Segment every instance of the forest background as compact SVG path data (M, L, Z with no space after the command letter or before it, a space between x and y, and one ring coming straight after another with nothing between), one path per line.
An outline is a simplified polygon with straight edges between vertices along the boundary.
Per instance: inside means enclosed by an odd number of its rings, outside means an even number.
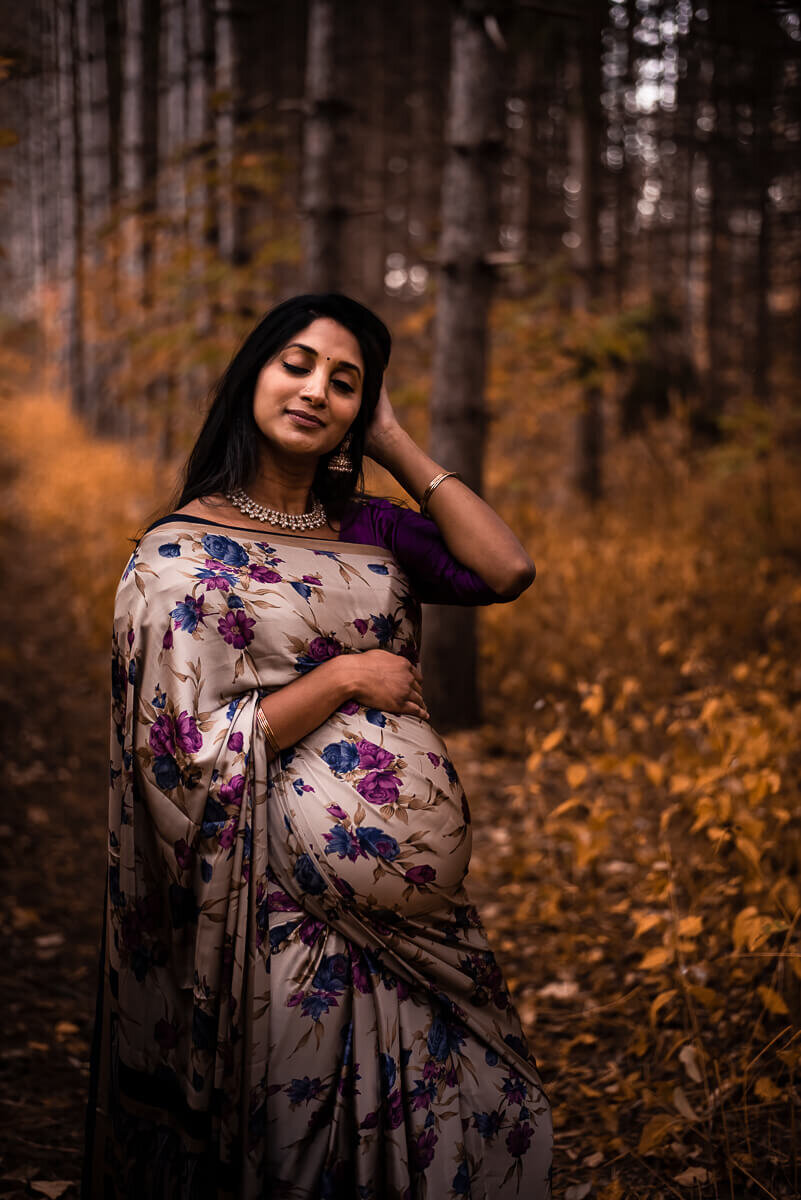
M471 887L517 1002L555 1109L557 1194L569 1199L639 1197L787 1197L800 1195L799 1072L801 1065L801 472L801 13L797 4L752 0L409 0L401 7L387 0L35 0L23 7L4 1L0 37L0 231L6 279L0 296L1 680L3 1037L0 1043L0 1195L76 1195L104 874L108 640L113 594L133 535L167 505L214 380L244 334L273 302L301 289L342 289L378 309L396 335L388 388L403 424L490 500L520 535L538 566L536 584L516 602L475 613L427 609L426 685L470 798L476 827ZM395 482L375 471L368 485L397 494Z

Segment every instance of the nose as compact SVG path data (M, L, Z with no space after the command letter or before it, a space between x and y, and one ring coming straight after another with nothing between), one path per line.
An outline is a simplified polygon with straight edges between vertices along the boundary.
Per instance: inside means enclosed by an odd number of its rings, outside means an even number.
M321 365L314 370L310 375L305 378L302 398L309 400L311 403L318 406L326 402L327 388L325 368Z

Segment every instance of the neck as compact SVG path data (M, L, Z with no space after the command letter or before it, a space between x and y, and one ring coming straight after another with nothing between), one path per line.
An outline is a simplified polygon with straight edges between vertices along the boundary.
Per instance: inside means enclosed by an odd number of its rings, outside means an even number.
M261 463L257 475L247 489L247 494L255 501L265 507L292 514L302 514L310 505L310 491L312 486L316 464L316 460L294 462L285 460L277 462L264 458Z

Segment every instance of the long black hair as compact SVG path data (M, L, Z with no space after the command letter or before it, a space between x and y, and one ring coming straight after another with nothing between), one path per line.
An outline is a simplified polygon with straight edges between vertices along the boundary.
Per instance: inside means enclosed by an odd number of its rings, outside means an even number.
M338 292L295 295L269 310L247 337L212 390L212 401L203 425L185 464L180 492L171 512L197 498L249 486L256 474L260 433L253 417L253 402L256 383L261 369L297 333L317 318L328 316L349 330L358 340L364 364L361 405L350 428L349 454L353 464L350 473L328 471L328 464L336 449L320 458L311 487L330 516L340 517L348 500L363 489L363 459L367 430L378 403L384 372L391 352L391 336L385 324L366 306Z

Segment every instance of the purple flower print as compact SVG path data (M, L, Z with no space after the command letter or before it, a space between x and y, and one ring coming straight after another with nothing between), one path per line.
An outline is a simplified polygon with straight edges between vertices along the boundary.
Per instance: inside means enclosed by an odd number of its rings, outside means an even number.
M183 630L189 633L194 633L199 624L205 624L205 615L203 611L204 603L204 596L196 600L192 595L186 595L183 602L178 602L175 607L170 613L176 624L176 629Z
M168 628L165 633L163 638L162 645L163 649L168 650L173 648L173 634L171 628Z
M218 630L226 642L237 649L243 649L252 641L254 636L252 629L256 623L255 619L248 618L242 609L228 611L218 622Z
M282 581L282 576L277 572L269 567L252 564L249 569L250 576L256 581L262 583L276 583Z
M377 806L394 803L397 799L400 788L400 783L397 776L386 770L374 770L369 773L357 783L356 789L367 802Z
M389 752L365 739L361 739L355 743L359 756L359 767L365 769L375 768L382 770L390 767L394 760L394 756Z
M526 1097L526 1091L525 1082L522 1077L512 1070L509 1075L503 1080L502 1087L509 1104L524 1104Z
M202 736L193 717L189 715L187 711L182 711L175 721L175 740L177 747L185 753L197 752L202 746Z
M187 869L191 864L195 853L193 848L182 838L174 843L174 851L177 864L181 869Z
M363 619L359 618L354 620L353 624L354 626L361 636L364 636L368 629L368 622Z
M435 767L440 765L440 756L432 752L427 752L427 756L431 762Z
M428 864L424 864L419 866L409 868L405 873L405 878L410 882L416 884L423 884L431 882L436 878L436 870Z
M224 803L231 805L241 806L241 799L244 791L245 781L245 777L241 774L237 774L221 785L219 792L220 800Z
M437 1141L437 1136L433 1128L423 1131L412 1144L411 1163L412 1169L418 1171L424 1171L433 1160Z
M232 846L236 837L237 829L237 819L235 816L228 824L224 826L218 838L218 842L221 847L228 849Z
M338 707L338 711L346 715L352 715L359 711L359 704L354 700L348 700Z
M219 590L226 593L236 584L236 576L220 571L219 566L213 559L206 559L206 567L195 572L195 578L205 581L205 591Z
M156 756L169 755L174 755L175 751L174 729L172 719L169 715L163 714L156 719L151 727L149 737L149 744Z
M419 1079L415 1081L413 1090L409 1093L412 1103L412 1107L413 1111L422 1108L428 1109L435 1098L436 1092L436 1086L433 1080L429 1080Z
M318 586L321 586L321 582L320 578L314 575L308 575L304 574L302 578L305 583Z
M528 1151L531 1142L532 1134L532 1128L528 1121L523 1122L516 1122L506 1138L506 1144L510 1154L514 1157L520 1157Z
M278 889L277 891L269 892L267 898L267 908L268 912L298 911L298 907L295 901L286 893Z
M327 843L325 854L337 854L340 859L347 857L351 861L355 861L359 857L367 857L358 840L342 825L333 825L330 831L322 835Z
M309 657L316 662L321 662L334 657L341 655L343 651L341 644L332 636L320 636L313 639L309 645Z
M301 941L307 946L311 946L315 944L325 926L323 922L314 918L307 917L300 926L298 932Z
M231 751L237 753L242 751L243 747L243 734L238 731L231 733L228 739L227 746Z
M333 804L326 807L326 812L332 817L336 819L343 820L347 819L348 815L338 804Z
M387 1123L390 1129L397 1129L404 1121L403 1106L400 1094L400 1090L396 1089L389 1096L387 1100L387 1108L388 1110Z

